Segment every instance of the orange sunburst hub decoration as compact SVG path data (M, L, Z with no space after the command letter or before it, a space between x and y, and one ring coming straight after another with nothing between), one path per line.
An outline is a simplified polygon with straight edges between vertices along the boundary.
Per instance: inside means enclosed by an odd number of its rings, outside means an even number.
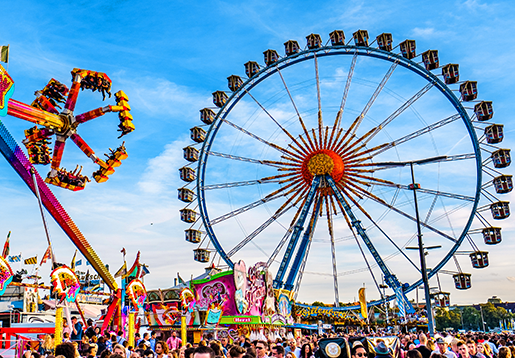
M301 168L303 179L310 186L314 176L321 175L330 174L335 182L339 182L343 176L344 172L344 163L340 156L331 150L322 149L309 154L304 161Z

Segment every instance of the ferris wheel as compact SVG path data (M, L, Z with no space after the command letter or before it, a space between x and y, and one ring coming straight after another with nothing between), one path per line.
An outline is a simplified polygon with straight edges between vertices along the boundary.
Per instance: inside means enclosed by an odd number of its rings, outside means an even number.
M232 267L237 261L264 262L275 275L274 288L287 290L307 301L334 299L335 304L352 301L359 286L377 287L379 298L375 305L394 298L403 299L411 310L406 294L422 283L418 252L409 250L416 242L419 223L426 250L434 248L426 258L429 278L441 273L451 273L456 289L471 288L471 274L462 271L463 261L459 254L468 254L474 268L488 267L488 252L478 247L501 243L501 228L492 222L509 217L509 203L498 198L512 190L512 177L498 171L511 163L510 150L497 146L503 141L503 124L486 124L493 116L493 102L478 100L478 82L460 79L459 64L440 65L438 50L427 50L418 56L415 40L406 40L394 47L391 33L383 33L371 41L366 30L358 30L347 42L343 31L335 30L325 45L318 34L307 35L304 49L294 40L284 42L285 57L272 50L264 51L264 65L251 61L244 64L246 79L235 75L228 77L229 92L217 91L212 94L215 107L200 109L201 123L191 129L192 144L183 149L188 164L179 169L181 179L187 183L178 192L179 199L188 204L180 212L182 221L191 224L185 231L185 239L196 245L194 256L196 261ZM448 292L435 292L437 304L448 304ZM390 297L380 290L381 282L394 290ZM465 241L471 246L457 251Z

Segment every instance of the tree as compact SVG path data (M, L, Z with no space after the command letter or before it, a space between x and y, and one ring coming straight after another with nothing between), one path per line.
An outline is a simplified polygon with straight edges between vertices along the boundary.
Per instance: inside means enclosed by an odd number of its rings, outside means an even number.
M459 309L455 309L451 310L443 308L439 308L436 310L435 321L437 331L442 331L448 328L452 328L455 330L461 329L461 312Z
M462 312L463 324L463 329L470 330L475 330L481 328L481 315L479 311L473 307L469 306L464 308Z

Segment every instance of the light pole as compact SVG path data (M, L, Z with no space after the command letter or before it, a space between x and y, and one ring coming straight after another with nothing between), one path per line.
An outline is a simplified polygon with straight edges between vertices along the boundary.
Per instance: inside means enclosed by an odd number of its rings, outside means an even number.
M420 185L415 182L414 172L413 168L415 164L421 165L422 164L427 164L433 162L443 161L447 159L447 156L438 156L414 161L398 162L392 162L376 163L376 165L391 166L405 166L409 165L411 173L412 183L409 187L413 192L416 217L418 242L418 247L420 259L422 278L425 294L426 308L428 320L428 332L432 338L434 335L434 324L431 303L430 292L426 265L424 244L422 239L421 226L419 214L417 197L416 193L417 189L420 189Z

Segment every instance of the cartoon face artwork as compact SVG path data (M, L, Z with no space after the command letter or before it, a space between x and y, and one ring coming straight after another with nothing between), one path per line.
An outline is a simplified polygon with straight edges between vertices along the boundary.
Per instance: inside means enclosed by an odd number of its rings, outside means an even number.
M261 316L262 314L263 302L266 295L266 288L265 277L266 264L262 262L259 262L248 270L248 280L249 284L248 289L246 293L246 298L249 303L249 308L246 314Z
M78 279L74 271L69 268L65 265L63 265L53 270L51 274L51 281L53 285L54 289L59 295L61 299L65 299L69 302L75 302L75 300L80 288L80 284Z
M9 285L13 278L13 272L11 268L6 259L1 256L0 257L0 296L4 294L7 287Z
M127 286L126 291L127 294L130 298L133 304L138 310L142 308L147 296L147 292L145 287L143 283L138 279L135 279Z
M275 314L276 311L275 306L275 295L273 285L273 276L271 272L267 270L265 274L266 290L266 296L263 309L263 314L269 316Z
M233 269L234 271L234 281L236 290L235 293L235 302L238 313L242 314L246 312L248 308L248 302L245 297L247 289L247 277L246 266L244 262L240 260L239 262L235 264Z

